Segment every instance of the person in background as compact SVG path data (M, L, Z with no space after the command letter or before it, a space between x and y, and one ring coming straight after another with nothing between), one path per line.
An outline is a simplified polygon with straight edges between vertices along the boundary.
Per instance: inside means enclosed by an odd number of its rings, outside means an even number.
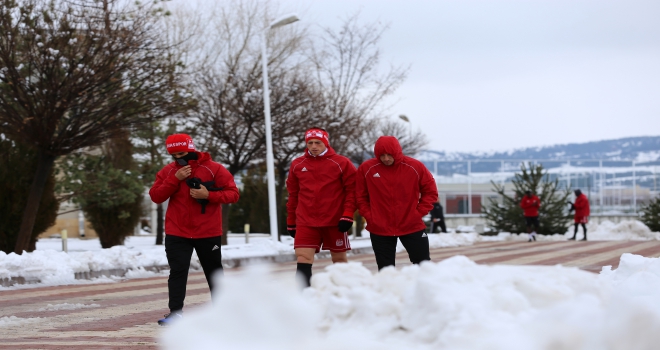
M442 233L447 233L446 225L444 218L443 208L438 199L433 205L433 207L430 212L431 216L431 220L430 233L436 233L437 228L440 227Z
M307 148L304 155L293 160L286 183L289 196L287 202L287 230L294 239L294 248L297 259L297 267L296 274L305 287L310 287L314 254L322 250L330 250L333 263L347 262L347 251L351 249L347 231L353 226L353 215L356 210L355 195L355 167L349 159L336 153L330 146L328 133L323 129L315 127L305 131L305 140Z
M580 189L576 189L574 192L576 197L574 203L568 202L571 206L570 211L575 211L574 218L574 234L572 238L569 238L569 240L576 240L576 236L578 231L578 226L581 225L583 229L584 235L582 241L587 241L587 230L586 225L588 222L588 217L590 214L590 206L588 198L582 193Z
M437 202L438 192L434 178L428 170L420 161L404 155L397 139L392 136L382 136L376 141L374 149L375 157L364 162L358 168L356 180L356 194L359 212L367 219L367 227L379 270L395 264L397 239L401 241L407 252L411 263L417 264L430 259L429 243L425 225L422 219L433 207L433 203Z
M529 235L528 240L529 242L536 241L536 232L539 228L539 209L541 204L539 199L531 190L527 190L520 202L520 206L523 210L526 223L527 231Z
M169 200L165 223L165 250L170 270L168 281L169 308L170 312L158 321L159 325L165 326L182 317L189 268L193 251L195 249L211 292L214 290L213 275L222 271L221 240L222 233L222 221L221 204L238 202L239 194L232 175L220 164L211 160L209 153L197 151L190 136L183 134L174 134L167 137L166 146L168 152L175 159L157 173L155 182L149 192L152 202L161 203Z

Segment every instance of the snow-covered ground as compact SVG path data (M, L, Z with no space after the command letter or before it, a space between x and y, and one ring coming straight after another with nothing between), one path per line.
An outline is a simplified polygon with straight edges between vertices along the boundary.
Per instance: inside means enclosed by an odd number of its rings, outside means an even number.
M313 276L312 285L301 294L291 281L275 280L261 270L249 271L245 274L226 276L214 302L186 313L182 321L161 333L161 342L165 349L334 349L504 349L508 350L551 349L658 349L660 338L660 260L624 253L616 271L606 266L599 275L561 266L533 266L479 265L461 255L438 262L429 262L397 269L390 267L374 274L358 263L336 264Z
M0 279L22 277L29 281L38 283L0 287L0 290L67 284L78 284L94 282L113 282L119 278L102 277L91 280L76 280L74 274L95 271L118 269L128 269L129 271L124 278L139 278L168 274L167 270L158 273L145 270L147 266L166 266L167 262L163 246L156 246L154 236L131 236L126 239L125 245L102 250L97 239L84 240L76 239L68 239L68 253L62 252L62 244L59 238L42 239L37 242L37 251L20 255L0 253ZM251 235L249 244L245 244L245 238L240 235L229 235L229 245L222 247L223 258L228 259L293 254L293 239L284 236L282 242L274 242L266 235ZM600 224L588 224L589 240L660 240L660 233L651 232L648 228L638 221L626 221L618 224L607 222ZM469 232L458 234L435 234L429 236L431 248L466 246L478 241L527 241L527 234L520 235L501 232L498 236L481 236ZM368 238L351 240L352 249L371 246ZM572 229L565 235L541 236L537 240L563 240L572 235ZM194 268L199 268L198 258L194 253L190 264ZM470 227L462 226L461 231L470 231ZM582 238L582 228L577 238ZM404 250L399 244L398 251Z
M62 252L62 242L60 238L39 239L35 252L19 255L0 252L0 278L24 277L30 284L17 284L10 287L0 287L0 290L9 289L30 288L55 285L112 282L122 278L102 277L86 280L75 279L75 273L119 269L130 270L123 278L142 278L168 274L168 270L157 272L147 271L144 267L157 266L167 266L167 261L163 245L155 246L155 236L129 236L124 245L105 249L101 248L98 239L81 240L77 239L67 239L68 253ZM222 247L223 259L230 259L252 257L265 257L286 254L294 254L292 237L282 237L282 242L275 242L267 235L251 235L249 244L245 244L245 238L241 235L230 235L228 245ZM439 235L431 235L430 244L432 248L465 246L473 244L479 237L474 233ZM368 238L352 239L351 244L353 249L372 246ZM202 269L194 252L191 261L191 269ZM404 247L398 246L397 250L402 251Z

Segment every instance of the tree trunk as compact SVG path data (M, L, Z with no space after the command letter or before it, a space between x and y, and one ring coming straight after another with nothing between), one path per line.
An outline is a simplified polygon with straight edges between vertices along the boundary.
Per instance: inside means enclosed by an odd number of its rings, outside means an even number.
M115 235L111 233L103 232L105 233L97 232L99 236L99 240L102 247L102 248L106 249L114 247L114 246L123 245L125 241L125 237L121 236Z
M221 245L227 245L228 243L227 239L227 235L229 223L229 204L222 204L222 230L223 234L221 238Z
M156 237L156 245L161 245L163 244L164 232L164 218L163 207L162 203L161 203L157 205L157 216Z
M24 251L29 251L30 245L31 237L39 207L47 179L52 170L56 157L51 155L44 154L43 151L39 151L37 167L35 174L28 196L27 204L23 213L21 224L14 252L20 255Z

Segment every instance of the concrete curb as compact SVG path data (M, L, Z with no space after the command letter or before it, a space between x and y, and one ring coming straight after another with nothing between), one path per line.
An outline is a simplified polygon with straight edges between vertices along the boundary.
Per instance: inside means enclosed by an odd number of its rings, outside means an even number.
M234 268L262 263L278 263L296 261L296 256L292 253L286 254L235 258L223 259L223 266L226 268ZM78 272L74 274L75 279L80 280L88 280L101 277L124 277L127 273L134 269L124 268L117 269L109 269L94 271ZM33 284L42 282L36 278L28 278L17 276L19 277L4 278L0 279L0 285L3 287L9 287L14 285ZM347 253L350 256L373 253L372 247L354 248ZM158 272L169 269L169 265L157 265L155 266L147 266L143 267L145 271ZM315 259L323 259L330 258L330 253L326 250L315 255Z

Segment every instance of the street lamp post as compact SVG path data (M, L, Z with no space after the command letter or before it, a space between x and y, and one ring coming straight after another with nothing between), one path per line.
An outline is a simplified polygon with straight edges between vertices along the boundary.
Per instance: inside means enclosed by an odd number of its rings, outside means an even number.
M296 15L287 15L273 22L267 27L262 30L261 37L263 80L264 105L266 144L267 179L268 187L269 210L271 238L275 241L279 241L275 186L274 165L274 159L273 152L270 107L267 62L267 48L266 41L268 32L272 29L286 25L295 22L299 20Z

